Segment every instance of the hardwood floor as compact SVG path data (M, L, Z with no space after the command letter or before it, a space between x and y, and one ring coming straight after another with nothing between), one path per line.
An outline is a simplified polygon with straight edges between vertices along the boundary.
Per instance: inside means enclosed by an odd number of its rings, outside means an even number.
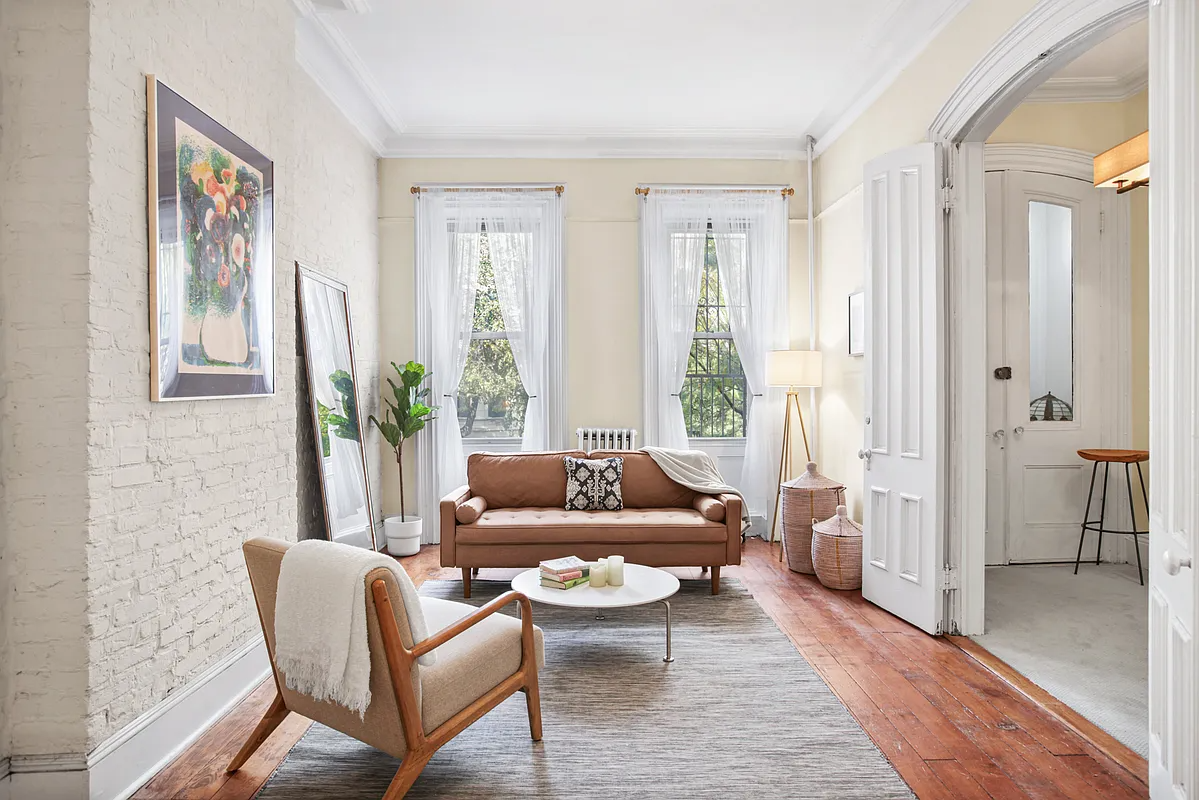
M823 588L814 578L789 572L760 539L746 543L742 566L727 568L726 576L741 581L835 692L921 800L1034 798L1126 800L1149 797L1144 781L948 640L930 637L863 600L859 592L837 592ZM223 770L270 703L275 687L267 681L133 796L142 799L245 800L253 796L308 727L308 721L292 714L237 775L227 777ZM419 555L401 560L416 584L436 578L458 579L459 571L440 568L436 547L425 547ZM501 579L515 571L483 570L482 579ZM699 569L675 571L681 577L699 579Z

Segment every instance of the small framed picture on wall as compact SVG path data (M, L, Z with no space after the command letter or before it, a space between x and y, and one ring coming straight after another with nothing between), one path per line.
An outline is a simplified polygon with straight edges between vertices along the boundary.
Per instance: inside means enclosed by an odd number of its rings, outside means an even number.
M864 292L859 291L850 295L848 299L848 355L853 356L864 356L865 344L864 317Z

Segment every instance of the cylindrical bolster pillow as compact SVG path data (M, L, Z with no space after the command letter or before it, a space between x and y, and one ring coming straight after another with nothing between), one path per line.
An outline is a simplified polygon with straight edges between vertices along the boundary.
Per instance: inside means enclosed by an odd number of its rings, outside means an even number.
M475 496L458 505L455 512L455 516L458 522L462 524L472 524L487 510L487 503L483 497Z
M707 495L697 495L693 503L694 508L707 520L717 522L723 522L726 517L726 509L723 503L715 498Z

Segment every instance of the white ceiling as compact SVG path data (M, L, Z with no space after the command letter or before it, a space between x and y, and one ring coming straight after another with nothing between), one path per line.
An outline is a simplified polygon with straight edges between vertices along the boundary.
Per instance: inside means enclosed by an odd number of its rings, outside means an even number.
M963 5L965 0L777 0L732 3L725 0L609 0L596 4L543 0L294 0L299 12L296 56L383 155L750 155L773 157L800 153L806 133L828 139L867 105Z
M1120 102L1144 90L1148 83L1148 22L1143 20L1114 34L1060 69L1055 75L1039 87L1028 99L1034 102Z

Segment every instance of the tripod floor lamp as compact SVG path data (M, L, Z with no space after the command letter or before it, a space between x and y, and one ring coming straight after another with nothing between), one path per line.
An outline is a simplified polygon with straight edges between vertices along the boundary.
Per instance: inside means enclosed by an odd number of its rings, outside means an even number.
M811 458L808 440L804 426L798 388L803 387L818 387L822 386L823 368L821 352L809 350L782 350L767 352L766 371L767 384L773 387L788 387L784 412L783 434L779 465L778 485L780 486L793 475L792 466L791 409L793 404L799 420L799 426L808 462ZM773 543L779 511L776 504L776 509L772 521L769 543Z

